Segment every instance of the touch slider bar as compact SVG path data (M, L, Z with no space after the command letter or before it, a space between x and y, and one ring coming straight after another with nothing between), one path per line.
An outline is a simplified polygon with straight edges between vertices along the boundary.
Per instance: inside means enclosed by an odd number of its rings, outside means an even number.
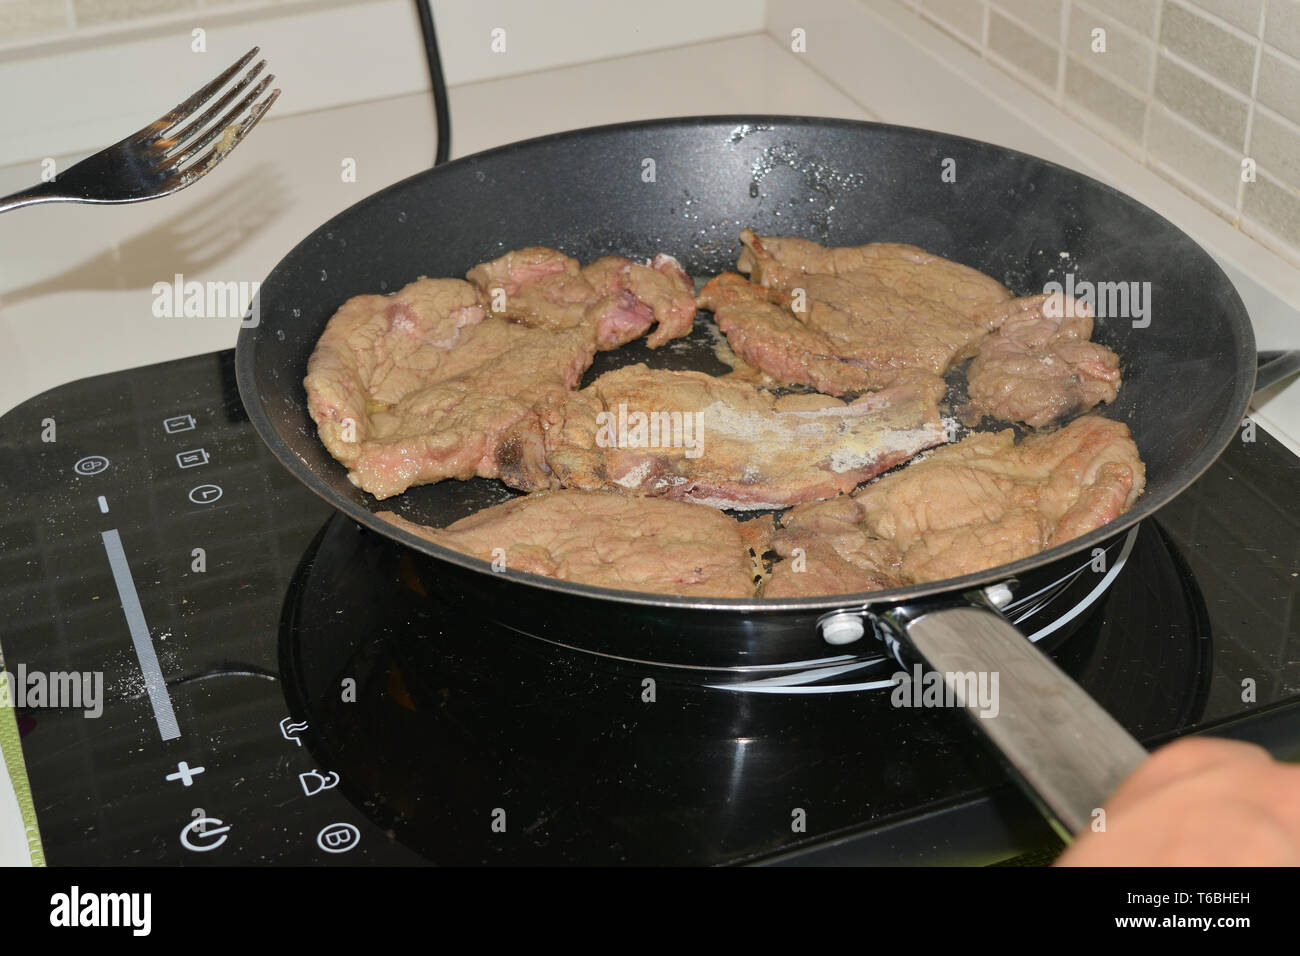
M104 545L149 697L162 740L167 741L181 736L177 721L140 603L139 598L117 528L100 533Z

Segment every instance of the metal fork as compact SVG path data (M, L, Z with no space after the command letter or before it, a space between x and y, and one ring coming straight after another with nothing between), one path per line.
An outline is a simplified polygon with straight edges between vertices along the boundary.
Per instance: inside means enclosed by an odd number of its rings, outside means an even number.
M0 199L0 212L42 202L127 203L161 197L185 188L210 172L252 129L279 95L280 89L273 89L264 100L253 105L275 77L269 73L214 122L214 118L248 87L267 64L261 60L199 115L194 115L258 55L256 46L224 72L164 116L121 141L85 159L49 181ZM215 140L215 145L200 157L199 153Z

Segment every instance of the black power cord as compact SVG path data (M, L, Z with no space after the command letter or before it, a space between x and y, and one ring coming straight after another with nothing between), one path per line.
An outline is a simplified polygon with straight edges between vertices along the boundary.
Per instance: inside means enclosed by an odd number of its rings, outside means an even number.
M421 28L432 88L437 135L434 165L440 165L448 160L451 136L447 93L437 41L430 0L414 0Z

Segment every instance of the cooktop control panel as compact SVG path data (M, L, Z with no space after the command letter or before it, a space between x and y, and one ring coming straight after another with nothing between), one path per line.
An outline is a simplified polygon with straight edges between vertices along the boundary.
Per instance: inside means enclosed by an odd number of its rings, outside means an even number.
M0 481L7 501L0 533L0 636L47 860L50 864L400 862L414 857L359 813L340 773L312 758L309 723L291 715L281 688L277 657L279 620L286 587L302 554L332 511L283 471L248 425L234 387L232 352L224 352L81 381L35 397L0 419Z

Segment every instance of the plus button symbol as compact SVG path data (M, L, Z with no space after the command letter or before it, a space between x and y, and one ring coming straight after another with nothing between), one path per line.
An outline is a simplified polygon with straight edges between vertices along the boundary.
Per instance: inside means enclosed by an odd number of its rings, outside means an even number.
M193 776L204 772L205 768L201 766L193 768L188 767L186 762L182 761L177 764L177 772L168 775L164 778L169 781L181 780L184 787L191 787Z

